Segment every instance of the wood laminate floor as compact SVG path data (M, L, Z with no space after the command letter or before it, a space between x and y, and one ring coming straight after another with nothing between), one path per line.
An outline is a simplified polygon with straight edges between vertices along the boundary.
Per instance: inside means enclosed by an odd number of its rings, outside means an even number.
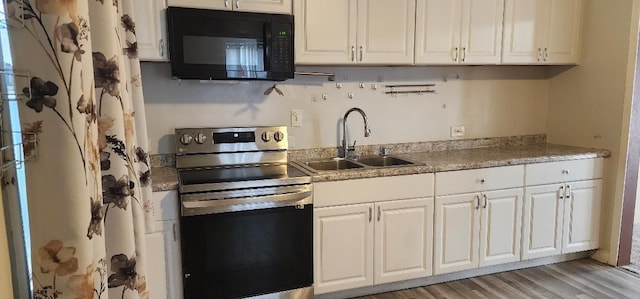
M582 299L595 298L640 298L640 276L626 270L605 265L591 259L585 259L574 261L501 273L500 273L423 287L363 297L358 299L394 299L449 298L576 298Z

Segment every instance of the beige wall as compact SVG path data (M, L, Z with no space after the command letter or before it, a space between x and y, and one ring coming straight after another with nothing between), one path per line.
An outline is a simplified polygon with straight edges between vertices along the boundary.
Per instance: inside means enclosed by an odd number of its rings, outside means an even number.
M610 149L613 157L606 160L604 190L603 218L601 230L601 254L611 253L610 262L617 253L617 240L610 241L608 237L618 234L619 214L623 176L620 171L624 164L626 152L626 136L628 132L628 101L630 94L628 86L630 77L628 66L633 64L634 60L629 60L629 51L635 53L637 37L637 15L632 13L633 0L622 1L585 1L585 10L583 32L582 60L579 66L553 77L549 81L549 102L547 131L550 142L589 147Z
M362 107L368 115L372 132L371 138L363 138L362 120L354 116L350 121L351 133L359 144L392 143L450 139L450 125L466 125L466 138L503 136L544 133L546 129L547 84L545 68L535 67L491 66L481 67L404 67L316 68L312 70L338 73L336 82L329 82L324 78L301 77L277 85L286 95L281 97L275 93L264 97L263 92L273 84L269 82L203 83L196 81L179 81L170 79L169 65L162 63L143 63L142 68L150 149L152 153L174 153L172 134L175 127L227 126L289 124L290 109L301 109L303 113L303 128L290 128L294 148L332 147L338 145L339 120L350 107ZM436 83L437 94L395 96L384 95L384 85L392 83ZM325 92L330 97L325 102L320 98ZM372 83L378 83L379 90L371 90ZM355 99L347 99L348 92L354 92ZM359 89L359 82L365 82L365 89ZM336 89L337 82L342 83L342 88Z
M2 194L0 191L0 298L13 298L12 281L12 277L10 263L10 257L9 255L7 238L3 206Z

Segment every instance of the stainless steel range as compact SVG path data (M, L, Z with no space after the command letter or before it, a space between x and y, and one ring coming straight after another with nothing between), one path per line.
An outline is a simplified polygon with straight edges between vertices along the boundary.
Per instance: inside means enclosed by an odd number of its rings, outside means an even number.
M311 177L287 162L287 127L276 127L228 128L202 128L176 129L176 164L179 174L179 188L181 207L181 225L185 298L241 298L246 297L313 298L312 218L313 214Z

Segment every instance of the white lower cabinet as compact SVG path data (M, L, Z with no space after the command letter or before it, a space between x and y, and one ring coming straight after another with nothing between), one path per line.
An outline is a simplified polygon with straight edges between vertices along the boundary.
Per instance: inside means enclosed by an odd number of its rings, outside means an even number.
M432 253L431 244L432 237L433 199L429 198L343 206L320 208L314 209L315 271L315 293L318 294L410 279L431 276Z
M178 199L176 191L168 191L164 192L153 192L152 199L155 208L154 215L153 229L146 234L147 278L147 283L150 298L158 298L179 299L183 298L182 279L181 254L179 236L179 220L177 219Z
M522 205L522 188L444 196L437 197L435 203L435 225L434 274L443 274L486 266L512 262L520 260L521 215Z
M314 290L316 294L373 285L373 226L371 221L373 204L361 204L359 205L333 207L314 209L314 239L315 243L314 254L314 279L315 283Z
M530 259L589 250L598 249L601 204L602 198L602 179L594 180L526 187L524 208L523 253L523 259Z

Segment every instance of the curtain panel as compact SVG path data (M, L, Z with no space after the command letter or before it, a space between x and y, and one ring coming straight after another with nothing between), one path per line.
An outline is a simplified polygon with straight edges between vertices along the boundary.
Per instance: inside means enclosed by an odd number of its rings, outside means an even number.
M146 285L145 232L150 223L151 203L150 169L140 69L132 2L142 0L6 0L9 19L24 20L24 27L10 30L15 69L27 70L31 78L23 88L24 98L19 104L23 132L36 133L37 148L31 138L23 138L23 149L26 155L35 157L25 163L32 253L34 298L148 298Z

